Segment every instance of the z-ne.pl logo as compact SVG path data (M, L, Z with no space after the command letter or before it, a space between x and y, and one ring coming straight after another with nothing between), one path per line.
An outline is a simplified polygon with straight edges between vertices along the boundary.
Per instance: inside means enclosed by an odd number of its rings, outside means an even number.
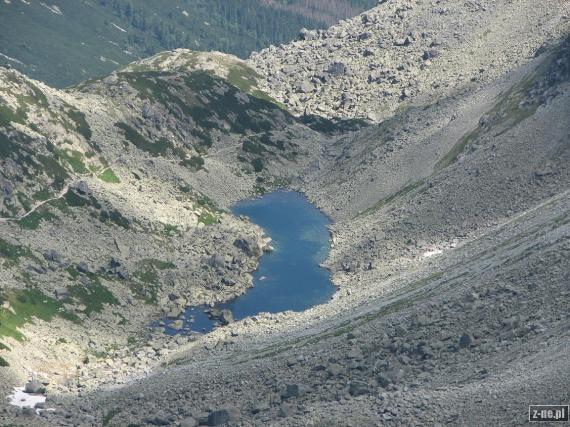
M569 413L570 405L529 405L529 422L546 422L569 421Z

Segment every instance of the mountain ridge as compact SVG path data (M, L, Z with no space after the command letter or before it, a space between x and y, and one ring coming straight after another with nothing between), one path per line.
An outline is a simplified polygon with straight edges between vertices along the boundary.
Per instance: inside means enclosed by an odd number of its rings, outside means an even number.
M253 50L270 44L283 42L293 37L302 27L319 28L326 26L321 13L313 17L306 16L307 7L296 8L297 0L277 8L274 3L257 0L243 0L230 2L219 0L177 0L170 2L130 0L89 0L81 2L66 0L55 0L50 3L16 0L1 3L0 8L0 24L5 30L0 36L0 65L11 65L31 76L57 87L65 87L89 78L104 75L125 64L161 51L184 47L199 50L219 50L245 57ZM334 5L348 4L346 9L327 8L325 16L336 20L348 13L357 13L372 4L373 0L335 0ZM323 8L309 8L313 14Z

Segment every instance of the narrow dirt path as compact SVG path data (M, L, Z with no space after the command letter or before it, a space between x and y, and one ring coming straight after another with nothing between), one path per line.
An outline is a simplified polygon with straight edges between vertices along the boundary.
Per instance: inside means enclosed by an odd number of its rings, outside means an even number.
M45 200L40 202L33 206L30 210L18 217L12 218L0 218L0 223L3 223L19 221L25 218L46 204L52 201L57 200L61 198L66 194L70 186L74 184L72 183L65 185L61 191L54 197Z

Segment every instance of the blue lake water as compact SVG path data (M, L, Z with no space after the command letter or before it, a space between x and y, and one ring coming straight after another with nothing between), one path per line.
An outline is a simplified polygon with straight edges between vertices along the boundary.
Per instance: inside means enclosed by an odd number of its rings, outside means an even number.
M277 313L289 310L302 311L329 300L336 290L331 281L329 271L319 266L327 257L330 249L329 232L327 227L330 223L330 219L315 207L301 194L288 191L275 191L260 198L238 202L232 209L233 214L248 216L251 221L262 227L272 239L273 251L262 256L258 269L253 275L254 287L248 290L242 295L229 302L216 305L217 308L231 310L236 321L263 312ZM206 332L211 330L217 325L205 312L206 306L199 306L186 309L186 330L175 330L166 326L166 333L171 335L185 333L190 329L197 332Z

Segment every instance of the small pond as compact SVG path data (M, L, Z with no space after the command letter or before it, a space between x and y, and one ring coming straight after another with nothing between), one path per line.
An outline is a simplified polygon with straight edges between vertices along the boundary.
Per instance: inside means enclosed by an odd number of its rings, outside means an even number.
M236 215L245 215L253 222L261 226L272 239L273 251L262 256L258 269L253 275L253 287L240 296L228 302L217 304L214 308L231 310L235 321L264 312L276 313L290 310L299 312L329 300L336 290L331 281L329 271L319 266L327 257L330 249L329 218L316 208L300 193L288 191L276 191L255 199L238 202L231 210ZM168 326L173 320L166 321L166 334L173 335L188 332L188 328L196 332L209 332L217 325L216 321L209 318L206 305L187 308L185 315L185 329L177 330Z

